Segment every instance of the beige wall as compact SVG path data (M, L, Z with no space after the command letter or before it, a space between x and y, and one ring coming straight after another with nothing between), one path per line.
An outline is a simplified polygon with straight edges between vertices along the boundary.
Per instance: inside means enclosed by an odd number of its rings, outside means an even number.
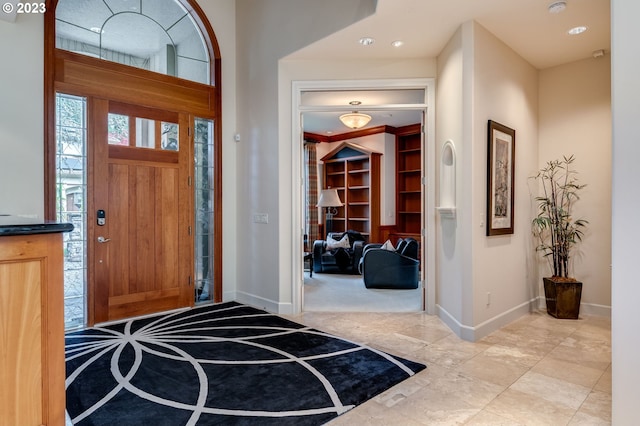
M471 268L473 276L473 324L479 337L529 311L531 301L535 296L535 269L531 247L530 212L531 199L528 190L528 178L537 167L538 119L538 75L536 70L516 53L480 25L476 23L474 35L473 129L472 176L471 186L472 206L471 229L474 253ZM487 120L493 120L515 130L515 179L514 234L486 237L487 173ZM489 292L491 303L487 304Z
M543 166L547 161L572 155L576 157L574 165L578 172L580 181L588 185L581 193L581 199L575 205L575 218L586 218L589 222L584 239L574 254L570 273L583 282L582 303L582 312L610 316L611 302L611 135L611 78L610 55L596 59L591 58L540 71L539 140L539 167ZM548 276L549 270L545 262L541 262L540 276Z

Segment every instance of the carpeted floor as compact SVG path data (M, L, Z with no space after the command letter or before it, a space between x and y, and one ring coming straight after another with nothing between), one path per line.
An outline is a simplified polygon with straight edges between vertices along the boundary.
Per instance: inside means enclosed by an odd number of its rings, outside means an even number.
M67 411L74 425L211 425L215 424L306 425L323 424L422 370L425 366L318 331L251 307L229 302L91 328L66 335Z
M304 283L304 311L313 312L326 312L330 311L345 312L414 312L422 310L422 289L409 290L399 289L366 289L360 275L325 273L315 273L309 278L309 272L305 272Z

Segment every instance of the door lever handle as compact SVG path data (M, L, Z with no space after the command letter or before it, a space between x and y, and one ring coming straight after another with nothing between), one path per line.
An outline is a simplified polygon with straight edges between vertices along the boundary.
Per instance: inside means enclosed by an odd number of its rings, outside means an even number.
M105 238L102 236L98 236L97 239L98 242L101 243L105 243L111 240L109 239L111 238Z

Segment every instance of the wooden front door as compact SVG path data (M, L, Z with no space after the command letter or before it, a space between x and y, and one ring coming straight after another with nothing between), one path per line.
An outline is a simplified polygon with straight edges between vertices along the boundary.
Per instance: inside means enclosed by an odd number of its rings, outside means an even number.
M93 176L88 194L93 197L89 219L92 223L89 250L93 268L90 278L94 290L92 319L97 323L193 305L193 288L191 284L191 269L193 254L191 235L192 208L189 170L191 170L190 154L189 117L185 114L145 108L96 98L92 114L94 127L93 162Z

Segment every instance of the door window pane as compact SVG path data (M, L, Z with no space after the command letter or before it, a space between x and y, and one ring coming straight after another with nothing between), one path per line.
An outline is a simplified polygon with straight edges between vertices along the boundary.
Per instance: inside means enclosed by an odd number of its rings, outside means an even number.
M114 145L129 145L129 116L124 115L109 113L108 116L108 143Z
M145 148L155 148L155 120L153 120L142 118L135 118L136 126L136 141L135 146Z
M178 134L179 126L175 123L161 122L161 145L162 149L167 150L178 151L179 147L179 141Z

